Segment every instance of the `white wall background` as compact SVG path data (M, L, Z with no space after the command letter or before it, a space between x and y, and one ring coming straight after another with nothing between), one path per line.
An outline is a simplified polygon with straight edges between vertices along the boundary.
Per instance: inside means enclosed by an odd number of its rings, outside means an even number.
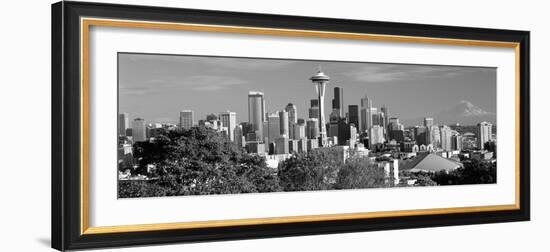
M354 251L474 251L547 251L547 229L550 224L550 201L547 195L550 190L548 180L550 173L545 157L548 139L547 128L550 124L548 113L545 108L550 107L548 96L550 81L546 59L550 54L550 27L547 23L548 8L543 1L476 1L466 0L458 2L416 0L412 1L353 1L349 0L329 1L284 0L272 1L239 0L223 1L191 0L187 1L165 0L120 0L116 2L162 5L204 9L358 19L528 30L532 32L531 54L532 144L532 221L528 222L389 231L270 239L124 248L115 251ZM1 164L0 199L0 251L48 251L50 236L50 9L51 1L43 0L26 1L5 1L0 10L0 30L2 35L0 41L0 156Z

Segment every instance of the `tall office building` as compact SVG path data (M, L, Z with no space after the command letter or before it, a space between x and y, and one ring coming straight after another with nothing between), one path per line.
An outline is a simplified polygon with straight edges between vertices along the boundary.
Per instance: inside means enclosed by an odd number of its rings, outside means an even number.
M382 106L380 110L383 114L384 118L384 122L383 125L386 129L388 127L389 119L389 112L388 108L384 105L385 106Z
M458 132L454 131L453 131L451 139L451 150L455 151L458 150L458 151L462 150L462 137Z
M126 136L126 131L129 127L130 129L129 121L129 117L128 113L120 113L118 117L118 135L121 136Z
M180 112L179 122L180 128L185 129L189 129L193 126L194 118L194 111L190 110L184 110Z
M354 149L357 141L357 128L353 125L351 125L349 126L350 130L349 147Z
M378 113L378 112L377 108L371 108L371 113L370 111L371 119L371 126L378 125L380 126L380 120L379 122L380 117Z
M287 136L285 135L284 135L277 137L275 140L275 154L287 154L290 152L289 149L289 140Z
M383 129L381 126L377 125L373 125L370 129L369 134L369 140L370 148L375 145L377 144L384 143Z
M141 118L135 118L132 124L132 133L133 141L136 142L141 142L146 141L146 127L145 120Z
M224 112L219 113L219 119L222 123L222 127L227 127L228 137L231 142L235 141L235 129L237 125L236 121L237 121L235 112L226 111Z
M267 122L268 134L267 132L268 143L271 143L275 141L275 139L281 135L281 127L280 129L281 124L279 114L278 112L274 112L267 115Z
M444 125L440 127L440 135L441 139L440 144L441 142L441 148L446 151L450 151L453 150L452 145L452 130L448 126Z
M361 123L360 128L361 132L369 132L370 127L372 127L372 117L371 113L372 107L372 100L365 95L365 97L361 98L361 104L360 115Z
M485 122L482 122L477 125L478 127L477 144L479 149L483 150L484 148L484 144L492 140L492 124L484 121Z
M319 147L323 147L327 146L327 135L325 123L324 102L325 90L326 86L329 82L330 78L329 76L324 74L322 71L318 71L315 75L310 78L310 79L314 85L317 95L319 103L319 117L318 115L319 121Z
M318 118L319 114L319 104L317 99L312 99L310 102L310 107L308 111L309 113L309 118Z
M288 111L288 117L289 123L293 123L296 124L297 122L298 117L297 113L297 109L295 105L291 103L290 103L286 105L285 110L287 113Z
M431 141L430 141L434 149L440 147L441 145L441 135L439 127L435 126L432 126L430 132L430 137Z
M343 94L343 88L337 87L335 87L334 90L334 97L332 101L332 107L333 111L337 114L339 118L343 118L344 116Z
M289 112L285 111L279 111L280 132L280 134L289 137Z
M248 95L248 121L250 124L252 129L255 133L258 138L263 139L264 137L263 123L266 121L265 116L266 116L264 95L262 92L254 91L250 91Z
M233 132L234 138L234 143L239 147L244 147L246 142L246 138L243 134L243 132L242 125L238 125L234 128Z
M289 139L295 139L294 132L294 127L296 127L297 121L297 110L296 106L292 103L288 103L285 108L285 111L288 112L288 120L289 136L288 134Z
M319 123L317 118L311 118L307 120L306 129L306 134L308 139L317 139L319 136L319 129L318 125Z
M357 130L359 127L359 110L358 105L349 105L348 108L348 122L349 124L353 124L356 128Z
M306 127L305 123L302 122L295 125L293 131L294 129L294 139L299 140L306 137Z
M429 129L431 129L434 124L434 119L432 118L427 117L425 118L424 119L424 126L428 128Z

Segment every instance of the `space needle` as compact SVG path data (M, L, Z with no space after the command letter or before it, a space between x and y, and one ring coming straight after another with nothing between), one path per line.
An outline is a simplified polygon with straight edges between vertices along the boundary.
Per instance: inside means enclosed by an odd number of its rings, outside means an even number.
M324 74L320 69L315 75L310 78L314 85L318 96L319 108L319 112L318 116L319 122L319 147L327 147L327 135L325 123L324 108L324 102L325 88L329 81L330 77Z

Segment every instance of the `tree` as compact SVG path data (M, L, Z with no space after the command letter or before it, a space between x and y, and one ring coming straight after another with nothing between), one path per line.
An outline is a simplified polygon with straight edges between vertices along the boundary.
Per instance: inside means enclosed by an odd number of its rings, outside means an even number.
M205 127L191 127L193 128L166 132L161 135L151 142L139 142L134 145L134 154L139 162L139 171L146 172L147 165L153 165L157 168L147 175L157 180L149 182L165 189L164 195L175 195L218 194L276 191L280 190L277 177L271 169L267 167L263 157L249 155L232 143L221 133ZM131 195L141 194L151 192L146 188L138 188L129 186L126 194Z
M351 157L347 161L339 171L338 174L337 182L335 186L338 189L372 188L377 187L383 187L388 186L386 183L386 179L384 169L379 167L367 158L361 157Z
M206 116L206 120L209 121L214 121L218 119L218 117L214 114L209 114Z
M470 184L481 184L496 183L496 163L482 162L473 159L469 159L462 162L464 166L452 171L448 172L443 171L433 174L432 179L441 185L447 185Z
M299 153L292 157L280 163L278 173L280 184L284 191L300 191L323 190L333 189L333 186L336 182L338 170L343 163L338 157L338 153L334 150L330 149L315 149L306 153Z

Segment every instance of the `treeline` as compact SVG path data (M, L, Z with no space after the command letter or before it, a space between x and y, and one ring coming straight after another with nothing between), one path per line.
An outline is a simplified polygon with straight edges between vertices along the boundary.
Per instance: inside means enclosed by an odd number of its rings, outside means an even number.
M188 130L174 131L168 131L160 135L152 142L139 142L134 145L134 156L139 167L131 172L135 175L139 174L146 175L152 179L147 181L131 180L119 180L119 197L123 198L134 197L148 197L190 195L224 194L288 191L302 191L377 187L387 186L385 181L383 169L378 167L366 158L351 158L344 164L336 151L328 149L319 149L306 153L300 153L282 162L277 170L267 167L264 157L249 154L228 141L224 135L204 127L194 127ZM147 165L152 165L156 168L148 172Z

